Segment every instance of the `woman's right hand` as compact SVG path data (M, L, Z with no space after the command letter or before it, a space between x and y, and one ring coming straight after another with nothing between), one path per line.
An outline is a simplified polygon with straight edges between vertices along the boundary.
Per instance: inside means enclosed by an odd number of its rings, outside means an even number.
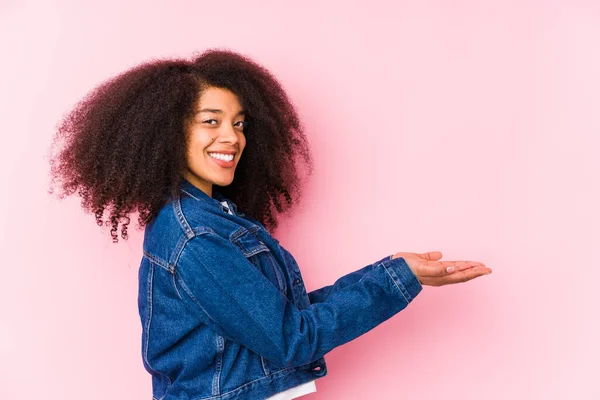
M473 261L439 261L442 257L442 253L438 251L434 251L421 254L417 253L401 252L394 254L392 259L402 257L407 263L422 285L437 286L465 282L471 280L480 276L489 274L493 271L482 263Z

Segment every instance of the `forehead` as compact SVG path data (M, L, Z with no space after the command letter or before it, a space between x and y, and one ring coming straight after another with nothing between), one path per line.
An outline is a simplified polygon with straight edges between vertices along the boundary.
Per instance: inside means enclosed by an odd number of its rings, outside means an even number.
M208 87L202 91L198 101L199 110L204 108L213 109L218 109L224 111L234 112L236 113L242 110L241 104L237 96L233 92L228 89L216 87Z

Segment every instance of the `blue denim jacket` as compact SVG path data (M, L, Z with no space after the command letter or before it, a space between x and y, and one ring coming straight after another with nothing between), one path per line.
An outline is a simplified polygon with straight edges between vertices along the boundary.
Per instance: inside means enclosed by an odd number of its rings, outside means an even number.
M263 399L297 385L325 376L328 371L323 356L331 350L360 336L404 309L423 288L403 258L391 259L391 255L342 277L333 284L307 293L300 270L294 258L257 220L245 214L215 189L212 198L186 180L182 180L179 191L171 195L156 217L145 229L142 260L140 265L138 305L142 326L142 352L144 367L152 375L153 399L225 399L230 400ZM219 202L224 200L230 206L231 216Z

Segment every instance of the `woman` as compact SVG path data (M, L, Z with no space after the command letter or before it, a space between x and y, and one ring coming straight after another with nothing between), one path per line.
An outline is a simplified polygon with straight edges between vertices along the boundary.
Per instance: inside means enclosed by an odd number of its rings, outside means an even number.
M492 271L480 262L441 262L441 252L392 254L340 278L334 284L307 293L296 260L269 232L277 227L277 215L287 211L299 200L301 167L313 168L307 142L296 111L279 83L270 72L245 56L226 50L208 50L192 60L161 60L142 64L98 86L60 123L54 144L60 148L52 160L52 175L62 194L79 194L84 209L94 213L98 224L110 224L112 240L127 239L128 214L139 212L138 226L145 227L142 258L139 271L139 309L142 326L142 357L145 368L151 374L154 399L291 399L316 390L314 381L327 373L324 355L336 347L355 339L404 309L426 285L436 286L467 281Z

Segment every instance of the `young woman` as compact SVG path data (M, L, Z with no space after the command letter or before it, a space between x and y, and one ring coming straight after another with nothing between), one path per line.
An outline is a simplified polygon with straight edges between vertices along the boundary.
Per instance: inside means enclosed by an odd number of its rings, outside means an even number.
M310 153L298 115L281 86L268 70L246 57L228 50L208 50L191 60L159 60L140 65L105 82L87 95L59 125L54 144L59 150L51 160L53 181L63 195L79 194L84 210L94 212L98 225L110 224L112 240L126 239L130 213L138 212L138 226L145 227L142 258L139 271L139 309L142 326L142 360L152 379L154 399L290 399L315 391L314 381L328 373L323 355L363 334L405 309L426 284L434 286L463 282L491 272L483 263L468 261L440 261L441 253L394 253L339 278L334 284L307 293L295 258L269 233L277 227L277 215L288 211L299 199L302 166L312 169Z

